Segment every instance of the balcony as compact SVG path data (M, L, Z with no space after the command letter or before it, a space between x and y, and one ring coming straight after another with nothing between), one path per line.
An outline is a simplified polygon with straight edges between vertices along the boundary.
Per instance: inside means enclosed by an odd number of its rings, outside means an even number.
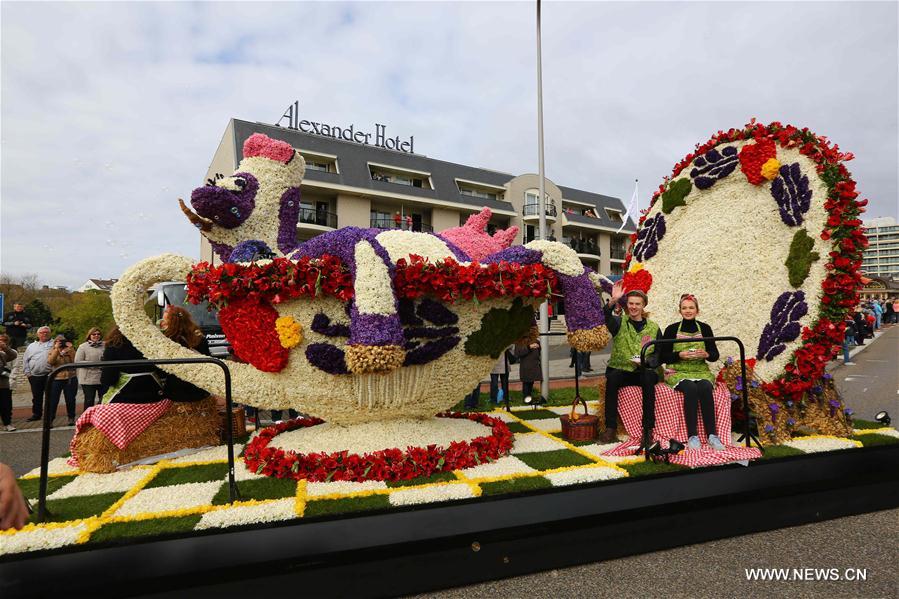
M526 219L539 219L539 203L525 203L522 208L522 216ZM545 213L547 218L554 220L557 216L557 207L553 204L545 204Z
M567 243L578 255L581 259L592 260L599 260L601 255L601 251L596 243L591 240L587 240L575 238L568 241Z
M370 227L373 228L387 230L404 230L409 231L433 233L433 227L429 224L423 223L417 224L413 222L407 222L402 219L398 221L391 218L370 218Z
M610 259L615 260L624 261L625 259L626 252L624 248L618 247L612 247L610 251Z
M332 229L337 229L337 214L332 212L322 211L310 208L300 208L299 219L299 226L310 225Z

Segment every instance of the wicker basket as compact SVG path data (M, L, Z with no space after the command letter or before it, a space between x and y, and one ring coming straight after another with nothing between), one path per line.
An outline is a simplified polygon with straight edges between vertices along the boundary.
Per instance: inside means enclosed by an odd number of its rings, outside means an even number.
M245 415L243 407L232 407L232 435L234 440L247 434ZM219 429L221 441L226 443L227 410L220 408L218 412L219 418Z
M560 416L563 436L570 441L587 441L594 440L598 434L599 417L589 414L586 402L578 395L573 402L570 414ZM577 413L578 403L582 404L584 412L582 416Z

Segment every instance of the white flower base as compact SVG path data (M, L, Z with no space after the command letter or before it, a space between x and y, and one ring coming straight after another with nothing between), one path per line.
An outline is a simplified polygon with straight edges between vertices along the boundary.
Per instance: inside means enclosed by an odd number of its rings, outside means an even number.
M812 437L798 438L794 439L783 444L783 445L798 449L806 453L812 453L848 449L853 449L857 447L862 447L861 443L850 439L831 437L824 437L810 436Z
M290 498L253 505L248 505L227 509L216 510L203 514L199 523L195 526L195 530L200 530L212 528L223 528L232 526L273 522L294 519L297 515L295 509L296 499Z
M556 450L565 449L566 447L561 441L557 441L539 433L527 433L525 434L519 434L515 436L515 441L510 453L515 454L552 451Z
M491 428L464 418L433 418L429 419L407 419L362 423L344 427L328 423L298 429L280 434L273 438L269 446L302 453L330 453L344 451L361 454L392 448L425 447L429 445L448 446L453 442L466 441L493 434Z
M13 535L3 535L0 539L0 554L9 554L58 548L75 544L87 528L87 524L82 522L72 526L47 528L39 527L23 531Z
M473 480L504 477L512 475L538 472L514 456L507 456L492 462L459 471L468 479Z
M147 476L149 470L145 468L137 468L132 470L106 474L88 473L78 477L48 496L47 500L55 500L78 496L117 492L126 492Z
M133 497L128 500L116 511L115 516L131 516L146 513L157 513L194 508L209 505L221 486L221 480L202 483L191 483L178 485L158 487L141 490Z
M419 488L405 489L392 492L389 496L390 504L394 506L410 505L464 499L474 497L475 495L470 486L464 483L452 483L444 485L426 486Z
M545 474L545 478L549 479L553 486L562 486L592 482L626 477L626 473L614 468L599 466L588 468L580 468Z

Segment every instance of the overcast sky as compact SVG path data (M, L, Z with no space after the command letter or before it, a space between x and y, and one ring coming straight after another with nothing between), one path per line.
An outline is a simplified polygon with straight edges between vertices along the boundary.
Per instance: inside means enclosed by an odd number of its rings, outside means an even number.
M373 130L375 122L387 124L389 134L415 137L415 150L430 157L517 174L536 171L535 3L26 3L2 2L2 173L0 267L5 274L37 273L45 284L79 287L88 277L114 278L139 259L167 251L199 257L199 236L177 209L177 200L200 184L230 117L273 123L295 99L305 119ZM629 199L639 177L641 208L674 164L717 130L741 126L752 117L810 127L857 156L848 165L870 205L867 217L897 215L897 45L897 2L756 3L547 3L543 6L543 74L547 176L559 184Z

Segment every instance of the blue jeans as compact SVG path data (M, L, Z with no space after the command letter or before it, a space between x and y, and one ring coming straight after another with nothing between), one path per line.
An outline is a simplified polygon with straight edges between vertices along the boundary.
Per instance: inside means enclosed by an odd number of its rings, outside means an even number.
M844 363L848 362L850 361L849 350L850 344L854 344L854 337L851 335L846 335L843 342L842 346L844 358Z

